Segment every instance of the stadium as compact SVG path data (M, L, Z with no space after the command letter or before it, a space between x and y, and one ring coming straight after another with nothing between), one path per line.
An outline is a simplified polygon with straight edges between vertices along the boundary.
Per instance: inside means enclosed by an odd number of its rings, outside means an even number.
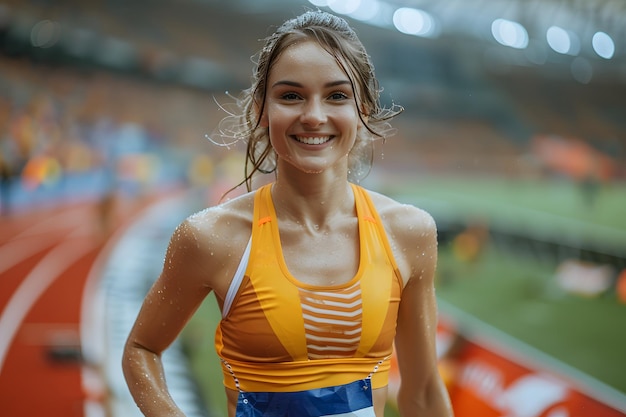
M392 122L396 134L373 145L373 168L359 183L429 212L438 224L439 254L436 283L439 312L437 343L439 366L457 417L626 417L626 104L626 3L618 0L469 1L351 0L272 0L34 1L0 0L0 411L8 417L53 416L142 416L127 388L120 365L122 349L144 297L160 271L170 235L183 218L216 202L243 178L244 145L215 138L238 92L248 87L255 51L279 23L308 9L323 9L345 17L358 33L374 62L384 105L400 104L406 110ZM187 416L214 417L227 415L220 366L213 341L220 314L214 298L209 296L163 359L171 394ZM390 391L398 390L399 373L392 363ZM399 416L392 398L385 415Z

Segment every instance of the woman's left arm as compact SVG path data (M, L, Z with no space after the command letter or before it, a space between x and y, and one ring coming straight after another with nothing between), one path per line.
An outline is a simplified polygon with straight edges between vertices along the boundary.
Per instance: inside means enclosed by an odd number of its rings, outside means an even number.
M404 226L394 232L396 252L400 256L399 267L406 283L402 293L398 316L395 346L401 380L397 401L401 417L453 417L453 411L447 390L439 374L436 350L437 308L434 284L437 261L437 229L434 221L428 213L413 207L405 208L406 212L400 218Z

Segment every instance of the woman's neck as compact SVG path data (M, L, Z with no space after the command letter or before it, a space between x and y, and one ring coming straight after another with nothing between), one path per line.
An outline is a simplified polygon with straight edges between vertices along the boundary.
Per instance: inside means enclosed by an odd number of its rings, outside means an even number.
M277 215L282 221L292 221L304 226L308 225L317 230L329 225L338 217L353 216L355 212L353 192L347 178L333 175L328 172L317 174L308 174L292 176L283 176L279 174L272 190L272 196Z

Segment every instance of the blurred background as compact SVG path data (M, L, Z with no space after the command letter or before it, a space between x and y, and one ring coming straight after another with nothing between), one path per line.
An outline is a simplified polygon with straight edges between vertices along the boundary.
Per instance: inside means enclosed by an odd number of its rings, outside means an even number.
M401 104L406 110L392 122L398 133L375 146L373 169L361 184L430 211L439 225L440 255L437 286L441 320L438 339L440 369L450 391L457 416L558 417L623 416L626 411L626 9L624 0L229 0L0 0L0 410L6 416L139 416L121 376L121 349L145 293L159 272L169 236L184 216L213 203L243 178L243 145L214 138L238 93L249 86L255 52L280 23L309 9L327 10L345 17L357 32L372 57L381 86L383 105ZM164 359L173 394L189 416L225 416L223 389L212 342L218 309L208 299ZM397 390L397 370L392 373L391 391ZM387 414L396 415L392 399Z

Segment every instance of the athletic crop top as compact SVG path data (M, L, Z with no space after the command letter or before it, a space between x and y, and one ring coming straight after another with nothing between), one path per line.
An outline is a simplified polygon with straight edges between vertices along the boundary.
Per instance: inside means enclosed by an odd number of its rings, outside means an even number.
M300 282L290 274L283 258L276 215L271 196L271 184L260 188L255 194L251 239L224 303L223 316L217 327L215 341L216 350L221 360L225 386L231 389L252 392L284 392L306 390L344 384L371 376L373 388L385 387L387 383L398 309L402 287L402 282L381 221L367 193L363 188L352 184L356 205L360 244L360 261L357 273L348 283L335 286L313 286Z

